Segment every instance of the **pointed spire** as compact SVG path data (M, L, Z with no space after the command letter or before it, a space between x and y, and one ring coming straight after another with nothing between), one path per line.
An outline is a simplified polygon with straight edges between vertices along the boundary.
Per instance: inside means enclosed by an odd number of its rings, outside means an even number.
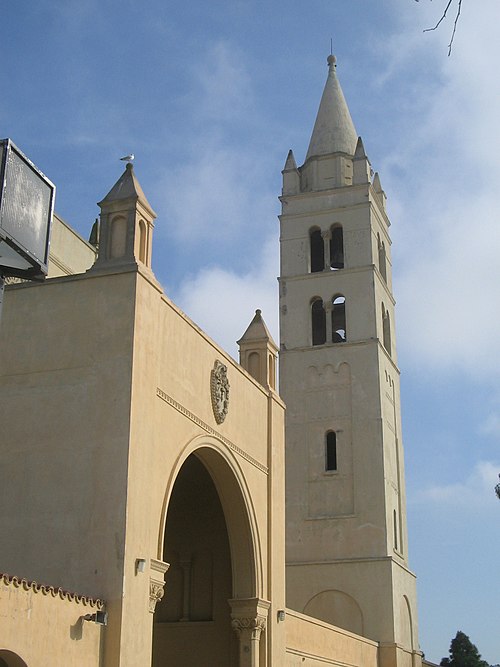
M293 152L290 148L284 167L282 171L283 179L282 195L297 194L300 190L300 177Z
M361 137L358 137L356 148L353 161L353 178L352 182L354 185L370 183L371 178L371 166L365 151Z
M363 142L361 137L358 137L358 138L354 155L355 158L367 158Z
M381 184L380 178L378 172L376 172L373 179L373 187L380 200L381 203L384 210L386 209L386 196Z
M295 158L292 149L290 149L287 156L283 171L297 170L297 166Z
M339 82L336 73L336 56L330 55L327 60L329 68L329 72L311 138L306 158L325 155L340 152L353 155L357 144L357 134Z

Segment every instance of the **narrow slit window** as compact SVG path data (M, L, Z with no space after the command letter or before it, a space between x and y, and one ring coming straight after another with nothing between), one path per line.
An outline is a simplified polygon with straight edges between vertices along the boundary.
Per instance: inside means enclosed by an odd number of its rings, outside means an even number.
M330 263L331 269L336 270L344 268L344 253L343 230L342 226L337 225L331 228L330 249Z
M391 355L391 337L390 316L387 310L386 311L383 303L382 305L382 313L383 335L383 343L386 350Z
M147 233L146 226L143 220L140 220L139 225L139 259L142 263L146 264L147 262L146 258L147 238Z
M393 518L394 538L394 549L398 551L398 537L397 518L397 514L395 509L393 512Z
M387 282L387 276L386 255L385 244L381 240L379 235L377 235L378 241L378 252L379 266L379 270L385 282Z
M331 431L326 434L325 466L325 471L337 471L337 453L336 432Z
M326 315L322 299L317 299L313 301L311 309L312 329L312 345L323 345L326 341Z
M325 267L324 252L324 243L320 228L314 228L310 230L310 272L318 272L323 271Z

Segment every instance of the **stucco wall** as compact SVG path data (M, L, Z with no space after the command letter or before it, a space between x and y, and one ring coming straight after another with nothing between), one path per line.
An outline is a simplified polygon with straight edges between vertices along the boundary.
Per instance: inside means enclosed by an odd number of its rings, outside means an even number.
M24 580L0 574L0 655L7 664L16 664L9 652L20 658L29 667L45 667L49 665L69 667L98 667L100 663L102 626L83 620L83 616L94 613L103 607L101 602Z
M332 664L356 667L377 667L378 644L374 642L327 624L321 621L303 615L291 610L287 609L285 625L286 629L286 667L325 667Z

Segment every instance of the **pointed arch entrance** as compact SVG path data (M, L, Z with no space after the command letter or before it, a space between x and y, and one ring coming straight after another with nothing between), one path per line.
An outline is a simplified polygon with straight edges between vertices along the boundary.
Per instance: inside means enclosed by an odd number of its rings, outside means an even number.
M164 596L156 606L153 628L153 667L194 667L199 665L202 655L204 664L232 667L257 666L263 649L259 640L265 625L258 593L261 587L258 551L248 498L240 472L221 451L208 444L193 450L183 461L167 494L161 559L170 565L167 573ZM251 630L250 634L239 632L240 626Z

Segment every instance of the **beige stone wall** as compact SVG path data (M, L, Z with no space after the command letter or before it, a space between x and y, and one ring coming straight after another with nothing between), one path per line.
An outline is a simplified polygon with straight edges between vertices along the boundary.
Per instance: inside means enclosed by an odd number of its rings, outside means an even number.
M340 664L351 667L378 667L378 647L376 643L343 630L331 626L319 620L308 617L291 610L287 609L286 614L286 667L323 667Z
M58 215L54 214L52 223L50 244L49 261L49 271L48 276L51 277L81 273L85 272L94 263L96 254L95 248L88 243L81 237Z
M162 561L165 523L171 494L177 476L187 458L195 452L212 477L223 508L232 559L231 598L251 599L270 605L261 641L275 665L282 664L284 653L284 627L277 620L277 611L284 608L284 557L283 404L275 392L264 389L170 302L147 269L140 272L133 267L118 272L96 271L78 276L49 279L43 284L20 284L7 289L0 339L0 397L9 419L4 429L2 483L6 499L0 519L2 532L10 537L2 549L0 569L105 599L110 620L106 631L105 667L150 664L153 617L150 608L155 561ZM211 401L210 374L217 359L226 365L230 386L229 410L224 423L216 424ZM137 571L137 559L145 559L145 572Z
M0 663L2 659L9 665L16 665L16 657L21 660L18 664L30 667L45 667L49 665L69 667L99 667L101 658L101 648L102 636L105 630L102 626L83 620L83 616L94 613L102 608L101 602L30 582L0 574Z

